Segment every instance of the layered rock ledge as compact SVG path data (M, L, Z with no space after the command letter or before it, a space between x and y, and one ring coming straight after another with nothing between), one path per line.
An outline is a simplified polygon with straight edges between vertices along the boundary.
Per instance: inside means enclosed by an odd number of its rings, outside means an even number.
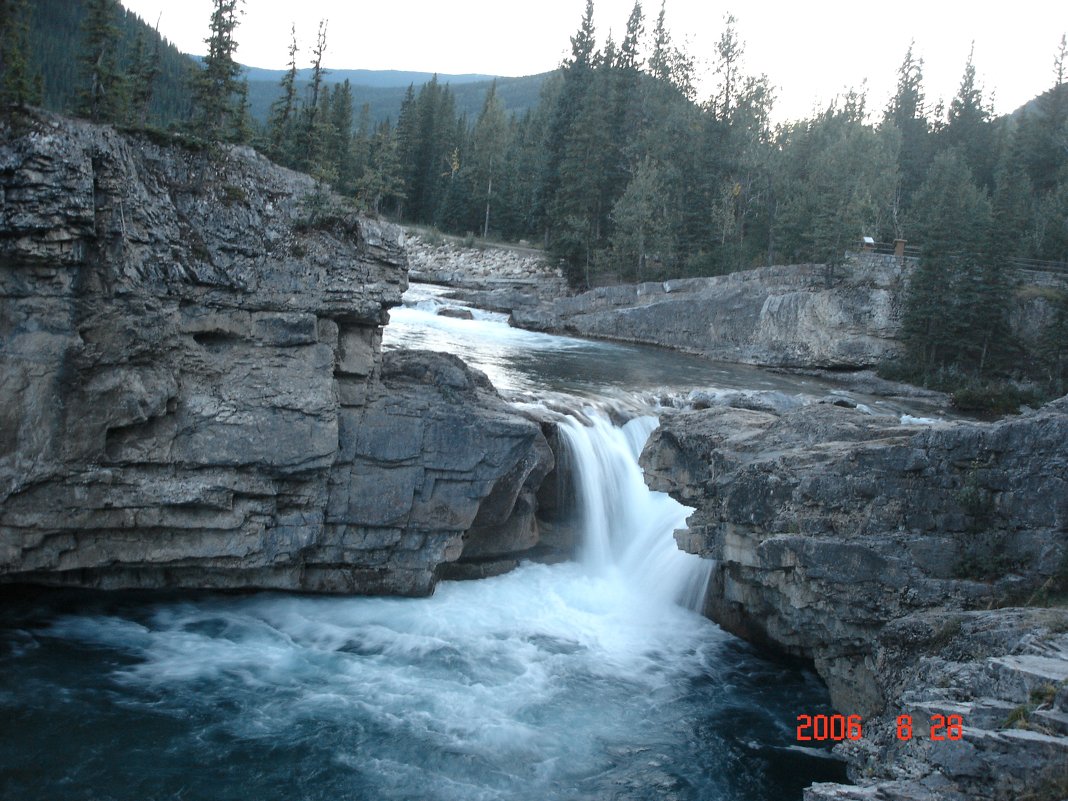
M527 548L537 541L533 492L553 462L540 426L504 405L483 376L450 357L421 353L381 354L381 329L408 283L401 231L350 212L308 177L279 168L248 148L206 148L39 114L6 121L0 137L0 580L100 587L264 587L331 592L423 594L431 591L442 565L460 558L472 538L474 555Z
M1068 773L1068 610L1050 604L1068 585L1068 397L1035 412L994 424L946 423L921 429L831 405L815 405L779 412L721 407L665 414L641 457L650 485L697 509L677 537L683 549L717 560L706 612L730 632L810 660L827 683L837 711L864 716L864 737L838 747L849 759L856 787L821 785L808 790L806 799L1062 799ZM929 720L935 714L962 716L962 740L934 741ZM907 742L897 739L896 720L909 713L915 722L915 736Z
M465 247L454 237L441 237L437 242L425 235L409 234L406 241L410 268L409 274L412 281L452 287L448 296L481 308L505 313L551 301L571 294L561 269L547 263L544 252L527 247L479 243L478 247Z
M562 297L531 307L517 307L512 313L512 324L523 328L663 346L704 355L719 360L780 367L862 368L878 364L900 353L898 335L907 269L893 256L858 255L832 274L822 265L774 266L710 278L695 278L598 288L573 297Z

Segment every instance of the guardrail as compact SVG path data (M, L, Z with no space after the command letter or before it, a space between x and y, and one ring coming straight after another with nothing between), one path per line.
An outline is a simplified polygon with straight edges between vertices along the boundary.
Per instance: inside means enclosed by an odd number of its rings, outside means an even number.
M1041 272L1068 275L1068 261L1055 261L1016 257L1006 259L1006 263L1014 269L1033 272ZM859 253L873 253L883 255L903 256L907 259L918 259L921 255L922 247L917 245L905 245L902 249L894 243L875 243L857 251Z
M862 249L861 252L872 252L884 255L892 255L903 256L906 258L919 258L921 251L921 247L914 245L904 245L900 250L895 243L874 243L874 244Z
M1009 259L1009 264L1018 269L1040 272L1047 272L1068 274L1068 262L1062 261L1046 261L1033 259L1019 258Z

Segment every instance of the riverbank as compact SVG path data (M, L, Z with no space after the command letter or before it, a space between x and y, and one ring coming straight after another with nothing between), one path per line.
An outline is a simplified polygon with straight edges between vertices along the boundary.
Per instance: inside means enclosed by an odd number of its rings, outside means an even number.
M924 374L905 361L901 333L908 283L916 260L872 253L853 253L833 271L822 265L804 264L767 267L713 277L603 286L576 294L562 282L560 274L527 248L511 253L523 263L519 270L498 255L509 250L452 238L432 245L417 240L413 251L422 265L418 279L450 287L449 298L509 314L512 325L530 330L611 341L647 344L705 356L713 360L792 370L833 380L846 389L902 398L924 398L929 404L988 419L1051 400L1064 390L1051 371L1068 285L1063 274L1017 271L1008 303L1007 347L1016 352L1013 362L988 371L984 378L951 370Z
M898 421L832 405L814 405L785 410L716 408L666 413L641 458L650 485L697 509L676 537L684 550L717 560L706 609L711 618L741 637L814 661L839 713L863 718L863 735L839 746L859 787L823 786L807 791L809 801L887 798L903 799L1060 801L1068 774L1068 612L1063 604L1068 582L1068 404L1068 398L1000 423L942 422L917 430ZM953 714L960 727L950 739L938 726ZM902 715L909 715L911 735L901 737Z
M544 252L526 246L489 243L481 240L468 241L426 230L409 228L406 237L406 247L409 263L409 277L412 282L433 284L451 288L450 297L485 310L509 313L518 308L531 307L571 294L561 268L552 266Z
M552 402L541 415L504 402L486 377L454 356L382 348L383 326L407 286L408 253L400 229L357 215L306 177L276 167L248 149L195 147L42 114L30 116L0 139L0 191L11 209L0 237L0 300L4 330L0 416L0 582L101 588L275 590L346 594L429 595L443 576L491 577L534 557L557 561L576 552L576 452L611 452L611 465L632 460L641 442L609 418L599 442L564 444ZM1063 756L1065 620L1050 599L1062 591L1066 485L1064 402L993 426L942 423L917 430L834 394L809 404L776 389L779 376L751 375L770 396L720 392L724 372L704 357L697 369L658 350L646 369L629 350L568 340L540 344L560 360L552 389L639 382L652 393L665 368L702 376L702 390L677 395L687 411L668 410L646 454L647 480L697 510L680 541L689 551L718 560L706 611L729 631L815 662L842 713L864 715L866 735L846 750L862 787L813 788L810 799L873 797L890 782L909 782L907 799L1016 798L1057 789ZM875 261L833 279L813 265L609 290L563 299L555 271L504 256L463 291L469 299L493 296L517 316L516 298L572 305L599 340L645 330L653 342L704 354L709 334L734 362L747 354L787 368L856 366L888 346L894 307L894 265ZM899 747L894 724L900 711L962 715L962 738L936 747L932 737ZM635 468L614 496L604 482L583 494L605 516L646 491ZM543 355L519 338L509 346L529 391ZM362 629L330 650L358 658L379 656ZM458 282L448 260L468 256L429 244L428 266ZM579 399L565 415L583 434L599 425ZM585 646L552 639L535 649L550 662ZM454 342L486 334L473 320L451 320ZM495 340L488 341L485 370L508 371ZM497 319L497 337L539 335L507 328ZM648 791L644 774L632 780L635 799ZM320 657L316 636L297 660ZM136 662L155 656L126 643ZM638 751L612 756L628 764ZM645 569L641 552L626 556Z
M900 323L900 303L908 272L895 257L868 254L854 257L831 277L823 265L797 265L770 267L708 278L696 278L598 288L574 297L559 298L532 308L513 310L513 323L519 327L651 344L698 353L712 359L772 367L856 369L874 366L897 356L902 351L896 336Z

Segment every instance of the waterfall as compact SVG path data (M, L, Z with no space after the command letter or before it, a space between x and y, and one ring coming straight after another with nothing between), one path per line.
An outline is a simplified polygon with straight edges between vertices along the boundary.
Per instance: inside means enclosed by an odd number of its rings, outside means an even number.
M665 494L647 489L638 460L641 451L658 422L655 416L635 417L619 428L601 411L587 406L581 416L567 415L560 420L559 429L569 453L583 539L580 554L581 561L590 572L601 575L614 574L634 592L652 601L672 602L697 610L702 604L712 566L710 562L679 550L672 532L685 527L686 519L692 511Z

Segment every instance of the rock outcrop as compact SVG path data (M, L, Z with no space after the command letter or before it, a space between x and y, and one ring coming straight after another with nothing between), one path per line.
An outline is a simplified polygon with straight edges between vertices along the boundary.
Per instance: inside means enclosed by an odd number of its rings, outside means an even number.
M814 661L839 712L864 716L864 737L838 747L848 754L859 788L820 786L809 791L808 799L958 799L1063 798L1041 793L1063 791L1068 743L1068 609L1038 607L1068 586L1068 397L1035 412L994 424L944 423L921 429L831 405L813 405L781 411L721 407L665 414L642 456L649 484L697 510L677 537L683 549L717 560L705 611L728 631ZM961 740L934 741L929 720L935 714L962 716L964 726ZM897 715L912 714L916 736L906 743L896 737Z
M512 544L517 528L536 538L532 495L552 460L539 425L506 407L483 376L448 357L419 353L380 354L381 329L408 283L400 229L352 214L309 178L277 167L247 148L210 149L37 114L5 122L0 142L0 581L107 587L265 587L331 592L424 594L431 591L440 566L461 556L469 531L482 543L498 531Z
M427 236L409 235L407 239L411 281L453 287L449 296L483 309L507 313L519 308L526 308L571 294L561 270L548 264L542 252L528 248L480 243L480 247L466 247L453 237L433 241Z
M522 328L657 345L703 354L715 359L766 366L797 367L858 368L875 365L899 353L898 332L907 270L893 256L858 255L831 275L822 264L770 267L710 278L697 278L598 288L576 296L560 298L532 307L517 307L512 313L512 324Z

